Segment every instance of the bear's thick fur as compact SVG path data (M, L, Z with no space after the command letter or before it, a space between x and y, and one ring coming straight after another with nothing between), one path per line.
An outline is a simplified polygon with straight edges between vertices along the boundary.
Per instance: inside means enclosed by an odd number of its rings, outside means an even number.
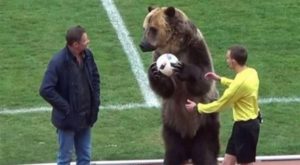
M215 82L204 78L204 74L209 71L213 71L213 66L210 53L202 34L197 28L181 10L173 7L155 7L157 8L148 7L149 12L145 18L143 25L144 31L144 35L140 45L142 51L153 51L153 59L154 63L149 67L148 76L150 85L153 91L157 94L162 97L162 110L163 128L162 132L165 145L165 153L164 164L171 165L177 165L182 164L191 158L194 165L217 165L217 158L219 151L219 119L217 113L209 114L201 114L196 111L191 113L186 110L185 105L188 98L198 102L206 103L212 101L218 97L218 93L215 86ZM180 68L178 72L170 77L165 76L158 71L155 62L160 55L166 53L171 53L177 56L183 65Z

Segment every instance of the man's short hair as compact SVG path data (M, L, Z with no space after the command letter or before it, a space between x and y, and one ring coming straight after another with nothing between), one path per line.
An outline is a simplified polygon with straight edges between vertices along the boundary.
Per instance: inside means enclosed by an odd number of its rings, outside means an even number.
M66 35L66 39L67 45L71 46L74 42L80 42L82 36L85 32L85 29L79 25L72 27L68 29Z
M243 66L244 65L246 64L248 54L246 48L240 45L233 45L235 46L231 46L229 49L231 58L233 58L238 64Z

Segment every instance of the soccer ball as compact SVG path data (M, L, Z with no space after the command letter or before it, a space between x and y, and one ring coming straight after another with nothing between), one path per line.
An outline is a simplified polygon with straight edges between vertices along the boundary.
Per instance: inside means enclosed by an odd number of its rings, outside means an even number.
M156 63L158 70L162 73L167 76L171 76L173 73L173 66L172 68L171 63L178 63L178 60L176 56L172 54L168 53L164 54L163 54L157 59Z

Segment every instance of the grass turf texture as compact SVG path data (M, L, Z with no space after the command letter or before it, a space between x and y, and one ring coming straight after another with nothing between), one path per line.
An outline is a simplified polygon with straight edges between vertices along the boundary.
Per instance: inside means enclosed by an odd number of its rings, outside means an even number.
M52 55L64 46L64 37L66 29L70 26L80 24L85 27L91 40L90 46L94 53L96 61L101 71L102 88L101 92L103 105L127 104L132 102L137 103L142 103L143 99L136 81L131 71L129 63L101 4L99 0L81 1L66 1L54 0L50 1L36 0L29 0L23 1L12 0L8 1L0 1L0 26L0 54L1 58L0 73L0 108L28 108L47 105L38 94L38 89L47 64ZM232 0L202 1L191 0L187 1L130 0L126 1L116 0L116 4L136 46L140 41L142 33L142 24L148 5L176 6L183 10L202 31L212 53L216 71L223 75L234 76L226 66L224 55L228 46L238 43L246 45L249 50L249 64L258 70L261 82L260 97L298 97L300 92L299 64L300 40L299 32L300 12L297 8L300 4L297 0L275 1L270 0L264 1L253 0L245 1ZM107 110L101 110L100 119L93 129L93 160L144 159L163 158L163 145L160 134L161 124L159 110L138 108L121 111ZM7 115L0 115L0 164L10 164L54 162L56 153L56 139L55 130L50 123L50 112L42 113ZM258 155L300 154L298 150L300 146L298 125L299 103L292 104L271 104L261 105L265 118L265 122L261 128L261 135L258 150ZM222 156L231 130L232 120L231 112L228 108L221 115L221 138L222 150L219 156ZM151 62L150 53L140 53L146 68ZM219 86L221 92L223 88Z

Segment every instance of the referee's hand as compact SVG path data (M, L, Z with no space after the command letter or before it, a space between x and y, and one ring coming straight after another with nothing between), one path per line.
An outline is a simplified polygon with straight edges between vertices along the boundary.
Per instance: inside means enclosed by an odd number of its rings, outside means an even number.
M196 105L196 103L194 101L187 99L187 104L186 102L185 106L188 112L191 112L195 111L196 107L195 109Z
M217 74L213 72L208 72L204 75L205 79L210 80L211 79L220 81L221 77Z

